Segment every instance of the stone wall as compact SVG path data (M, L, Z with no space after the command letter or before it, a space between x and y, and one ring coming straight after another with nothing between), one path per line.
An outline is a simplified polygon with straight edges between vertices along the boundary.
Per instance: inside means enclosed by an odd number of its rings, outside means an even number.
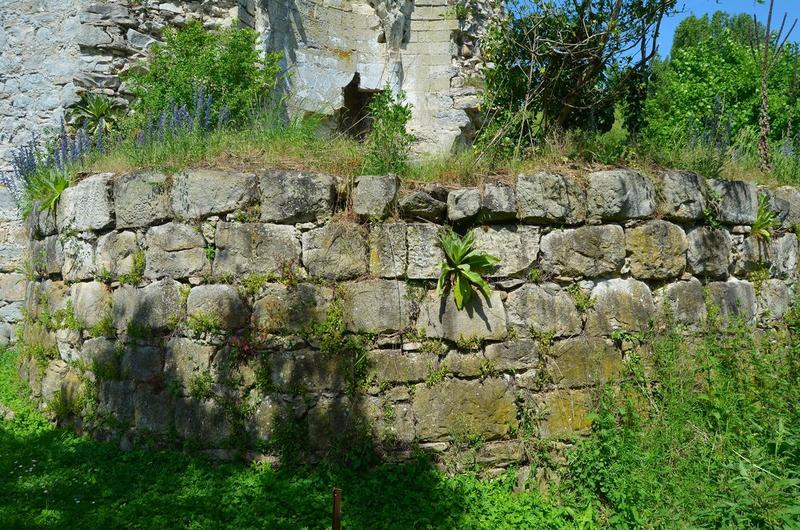
M474 456L481 465L502 466L524 459L521 431L556 440L584 432L590 424L586 414L601 384L622 378L625 360L635 352L648 364L648 347L635 339L667 323L666 313L689 330L704 324L710 302L724 319L735 316L754 325L768 326L788 309L798 271L798 241L793 229L800 221L800 192L792 188L764 190L782 225L768 241L748 234L757 216L759 191L752 183L705 180L691 173L671 172L651 178L631 170L602 171L581 178L544 172L519 176L514 185L488 181L481 189L402 188L394 177L360 177L352 188L334 176L276 171L251 174L201 170L169 176L154 173L92 175L63 193L56 212L32 215L28 222L32 266L40 278L27 284L23 371L40 403L94 433L128 444L140 438L214 448L238 446L274 451L277 433L304 432L312 449L322 452L357 424L386 454L403 455L412 447L448 452L468 440L483 440ZM502 262L488 275L493 290L489 298L477 297L459 312L449 291L440 299L433 290L443 256L435 237L444 224L475 229L477 247L498 256Z
M5 347L16 340L16 324L22 320L22 315L27 279L22 269L25 261L25 251L27 247L27 235L12 195L6 188L0 186L0 348Z

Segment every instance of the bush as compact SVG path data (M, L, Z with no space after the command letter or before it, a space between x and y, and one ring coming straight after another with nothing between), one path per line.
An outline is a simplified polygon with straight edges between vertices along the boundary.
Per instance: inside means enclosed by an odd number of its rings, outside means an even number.
M193 105L197 89L201 86L205 91L205 99L211 103L212 113L211 120L216 121L221 109L228 109L232 123L243 124L250 119L254 110L265 107L276 84L280 68L278 62L281 54L268 54L264 57L257 49L257 33L248 29L229 29L221 31L206 31L199 22L194 21L181 30L167 30L164 43L153 47L151 59L145 64L131 70L128 78L136 98L133 107L143 121L158 116L163 112L170 112L174 106Z
M406 131L407 124L411 117L411 110L409 105L405 103L405 95L401 92L396 95L388 88L383 91L375 94L369 104L369 113L372 119L372 126L366 142L367 150L363 167L363 173L370 174L404 173L407 167L410 146L415 137Z

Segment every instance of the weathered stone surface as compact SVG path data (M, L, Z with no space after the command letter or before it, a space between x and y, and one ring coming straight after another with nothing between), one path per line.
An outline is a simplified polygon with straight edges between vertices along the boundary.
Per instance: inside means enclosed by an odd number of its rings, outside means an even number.
M50 361L45 370L42 379L41 394L42 398L45 403L51 403L58 397L68 403L76 403L80 395L82 384L80 379L67 363L62 360Z
M302 283L289 287L279 284L270 284L266 285L261 296L253 305L253 326L271 332L283 330L298 331L308 324L322 321L326 318L328 306L333 296L333 292L330 288L309 284Z
M5 274L0 274L0 299L10 302L24 301L25 297L27 282L26 278L22 274L16 273L9 273Z
M425 381L430 371L439 368L438 358L435 354L422 352L403 352L399 350L372 350L368 356L371 370L374 374L379 384L383 382L404 384Z
M100 337L85 340L78 355L79 360L83 362L85 366L97 374L98 371L107 377L112 374L117 374L119 371L119 355L122 350L118 350L116 341L108 338Z
M540 423L540 435L544 437L557 438L569 438L577 434L584 432L590 428L592 423L588 416L592 409L591 391L585 390L559 390L545 395L541 406L542 410L546 415L544 420Z
M87 327L90 328L99 324L104 320L110 318L111 314L111 293L109 289L105 284L98 282L90 282L86 283L79 283L72 285L70 294L73 305L75 318Z
M145 386L140 386L136 391L133 398L134 410L134 424L137 429L143 430L155 433L162 433L166 434L170 426L173 412L172 407L172 398L168 391L163 391L159 393L151 391Z
M115 327L119 330L125 330L132 322L137 328L148 330L161 330L181 320L185 315L185 309L181 295L181 284L171 279L165 279L140 288L124 285L114 291L112 298L112 314Z
M185 439L191 439L213 447L218 447L229 438L231 429L230 425L224 410L216 401L211 399L202 401L198 401L191 399L184 398L175 400L175 428L178 434Z
M687 262L689 271L697 277L727 278L728 270L731 263L731 254L732 244L730 234L724 230L717 230L707 227L697 227L687 234L688 249L687 254Z
M654 293L656 306L659 309L668 309L675 321L681 323L695 326L705 322L707 312L702 283L696 278L692 277L687 281L681 281L666 285ZM663 323L668 315L661 315L660 319Z
M516 203L516 195L513 187L499 182L490 182L485 184L482 197L482 204L480 214L480 220L484 222L512 220L516 217L517 210Z
M57 207L57 226L61 233L71 230L84 231L92 231L101 230L112 225L114 220L112 211L113 207L109 192L109 184L112 174L98 174L89 177L63 191L59 199Z
M444 440L454 435L463 434L479 435L485 440L493 440L504 436L517 425L516 410L513 393L507 382L501 379L490 378L481 382L449 379L432 387L421 384L416 386L413 404L414 415L417 419L417 427L419 438L424 441Z
M539 351L540 349L538 341L527 339L521 339L519 340L496 343L486 345L484 352L484 358L493 364L495 369L499 372L515 372L527 370L538 365Z
M165 348L164 372L166 377L180 383L184 389L188 388L189 382L193 377L210 371L215 352L215 347L186 338L176 337L168 341Z
M303 263L311 276L333 280L350 279L365 275L368 271L367 244L361 227L347 223L334 223L318 229L311 230L302 234Z
M773 238L770 243L769 247L770 253L769 259L770 265L770 273L775 277L782 279L792 279L796 277L798 270L798 243L797 236L791 232L780 237Z
M623 364L622 353L605 339L588 337L578 337L557 342L548 352L547 368L550 380L559 387L570 388L589 386L611 382L619 378L623 372Z
M733 269L734 273L739 276L744 276L754 271L758 271L766 268L771 276L782 279L792 279L797 275L798 255L798 247L797 238L792 232L768 240L752 236L744 238L735 257Z
M400 202L400 208L404 216L413 219L421 219L434 222L439 222L443 220L447 211L447 204L435 198L427 192L419 190L410 193L403 197Z
M500 296L497 292L492 292L488 301L481 295L476 293L461 311L457 309L450 289L446 289L441 298L437 298L433 292L429 293L421 305L417 325L418 329L428 337L439 337L454 341L463 340L480 339L499 340L504 338L507 332L505 311Z
M394 174L384 176L358 176L353 193L353 211L358 215L366 217L383 218L387 216L395 204L400 184L399 180Z
M223 329L231 330L245 327L250 319L249 311L234 287L227 285L214 284L216 285L201 285L192 288L187 299L187 316L192 317L209 317L217 320Z
M0 302L0 321L9 322L18 322L23 320L23 316L24 302L12 302L10 303Z
M476 463L481 466L495 468L502 467L506 467L523 461L525 457L524 444L516 439L508 442L492 442L481 445L476 456Z
M40 241L34 241L31 245L31 258L34 269L45 275L60 274L64 266L64 254L63 245L59 236L55 235L46 238ZM5 258L1 254L0 258Z
M703 192L705 184L703 178L695 173L683 171L668 171L663 177L661 189L661 199L660 210L666 218L679 222L692 222L703 218L706 202Z
M133 383L129 381L113 380L100 380L97 385L98 399L98 412L101 417L112 418L124 424L128 424L132 422L134 413L133 404Z
M718 220L723 223L733 225L751 225L756 219L758 207L758 197L756 185L741 181L731 181L708 179L708 185L711 193L719 196L719 207L717 213Z
M757 310L757 301L754 287L750 282L735 280L731 280L726 282L711 282L706 287L707 293L711 301L719 310L719 315L724 318L739 318L746 322L750 322L755 318Z
M373 226L370 231L369 240L369 257L370 273L374 276L389 278L397 278L405 276L408 258L408 253L406 231L406 223L402 222L381 223Z
M488 372L494 371L494 367L490 364L477 352L471 352L467 353L456 350L450 350L447 354L441 364L446 367L447 373L460 378L473 378L482 376L493 375Z
M573 177L543 172L530 175L520 175L517 180L517 197L518 217L522 222L537 223L564 224L568 225L582 223L586 216L586 194L580 183Z
M765 195L767 198L767 204L770 211L775 214L775 220L777 225L791 229L793 225L787 225L786 220L790 217L791 209L791 200L797 200L792 194L781 193L766 187L760 186L756 189L759 195Z
M314 391L342 391L347 387L349 365L350 361L341 356L331 355L326 355L318 351L310 350L289 351L276 352L269 356L268 364L271 381L276 388L291 391L291 389L303 388Z
M141 250L136 233L127 231L123 232L118 232L114 231L104 235L98 239L96 254L96 264L98 274L108 273L113 279L124 274L130 274L134 268L134 255Z
M655 314L655 308L651 292L647 285L642 282L632 279L611 279L597 283L590 293L595 302L595 306L588 315L586 330L589 335L610 335L616 328L628 331L643 331L647 329L651 320Z
M788 210L782 220L782 224L784 228L791 229L796 225L800 224L800 190L794 187L786 186L771 190L772 196L786 202Z
M676 225L666 221L654 220L634 228L626 230L625 239L626 248L630 256L630 271L633 276L640 279L661 280L678 277L682 274L686 264L687 239L682 229Z
M588 214L589 219L606 221L644 218L652 215L655 211L655 188L650 179L640 173L630 170L613 170L593 173L589 175L589 187L587 192Z
M377 333L398 331L406 329L410 322L411 304L408 298L405 282L386 280L368 280L360 282L346 284L346 301L343 306L345 322L350 330L370 333Z
M63 278L67 281L78 281L87 280L93 278L96 272L95 259L95 252L92 243L75 237L70 237L63 241L63 253L64 263L62 271Z
M780 319L791 308L792 300L791 292L789 288L782 280L771 279L765 281L756 289L759 313L759 318L767 320Z
M516 275L526 271L536 259L539 249L539 228L524 226L509 226L494 225L474 229L475 243L475 248L501 259L500 263L485 276L492 278Z
M144 274L147 278L156 279L165 277L178 278L201 275L210 272L210 265L205 252L205 240L198 230L189 225L175 222L171 222L163 225L152 227L148 230L146 236L147 248L145 253L146 265Z
M431 279L439 277L440 270L439 265L445 260L445 256L438 242L438 234L441 226L427 223L408 223L407 228L408 264L406 276L410 279Z
M35 239L39 239L51 235L56 234L58 230L56 220L56 213L55 209L50 209L42 210L38 203L34 203L31 208L28 218L26 221L29 237ZM0 190L1 195L3 190Z
M173 177L171 193L171 204L176 218L195 219L217 214L225 213L246 207L255 202L257 195L257 179L254 174L207 170L193 170Z
M216 252L213 268L214 274L248 274L252 273L269 274L278 274L283 267L299 263L301 248L297 231L294 227L259 223L237 223L219 222L215 236Z
M0 272L14 272L19 267L23 265L26 233L23 222L21 220L4 223L0 223Z
M475 217L480 211L482 201L480 191L476 189L460 189L451 191L448 195L447 202L448 219L453 222L460 222L469 220Z
M161 173L145 172L135 172L115 178L113 184L114 201L116 210L116 225L118 229L144 227L161 223L169 218L171 214L169 195L169 182L167 177Z
M525 335L533 333L544 336L551 335L555 337L570 336L580 334L582 327L582 321L572 297L556 284L537 285L533 284L526 284L509 294L506 303L509 325L517 329L521 334Z
M120 362L121 371L125 378L138 382L144 382L153 383L161 380L162 376L163 362L162 352L161 348L155 346L134 344L128 344L125 349Z
M618 272L624 263L625 256L624 231L620 225L605 225L603 226L588 226L575 229L556 230L542 236L540 244L540 263L543 271L561 277L595 277Z
M331 215L335 201L335 187L334 178L329 175L288 171L268 171L260 176L261 210L261 220L265 222L290 223L306 222L324 219Z

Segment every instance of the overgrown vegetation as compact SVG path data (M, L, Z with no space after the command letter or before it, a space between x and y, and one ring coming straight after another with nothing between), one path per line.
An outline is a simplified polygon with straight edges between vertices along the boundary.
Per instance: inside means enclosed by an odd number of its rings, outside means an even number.
M363 170L364 174L380 175L389 173L402 174L406 172L409 155L409 151L413 136L407 132L407 125L411 117L411 108L405 101L405 93L394 94L389 86L384 90L375 94L369 102L369 113L371 117L371 128L366 141L366 152L364 158Z
M474 235L473 231L468 232L463 238L448 227L439 232L439 243L445 255L445 261L440 264L441 271L436 290L436 295L441 296L449 286L452 290L457 309L461 309L470 301L476 288L488 299L491 293L490 285L483 277L489 270L500 262L499 258L474 248Z

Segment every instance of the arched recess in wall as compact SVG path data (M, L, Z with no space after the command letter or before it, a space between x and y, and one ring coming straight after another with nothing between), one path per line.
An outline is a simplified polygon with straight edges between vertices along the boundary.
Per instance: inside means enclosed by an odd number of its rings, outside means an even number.
M369 114L369 104L374 94L382 91L378 90L366 90L360 87L360 75L357 71L350 82L342 89L344 105L339 114L338 127L340 131L356 139L363 140L371 129L371 118Z

